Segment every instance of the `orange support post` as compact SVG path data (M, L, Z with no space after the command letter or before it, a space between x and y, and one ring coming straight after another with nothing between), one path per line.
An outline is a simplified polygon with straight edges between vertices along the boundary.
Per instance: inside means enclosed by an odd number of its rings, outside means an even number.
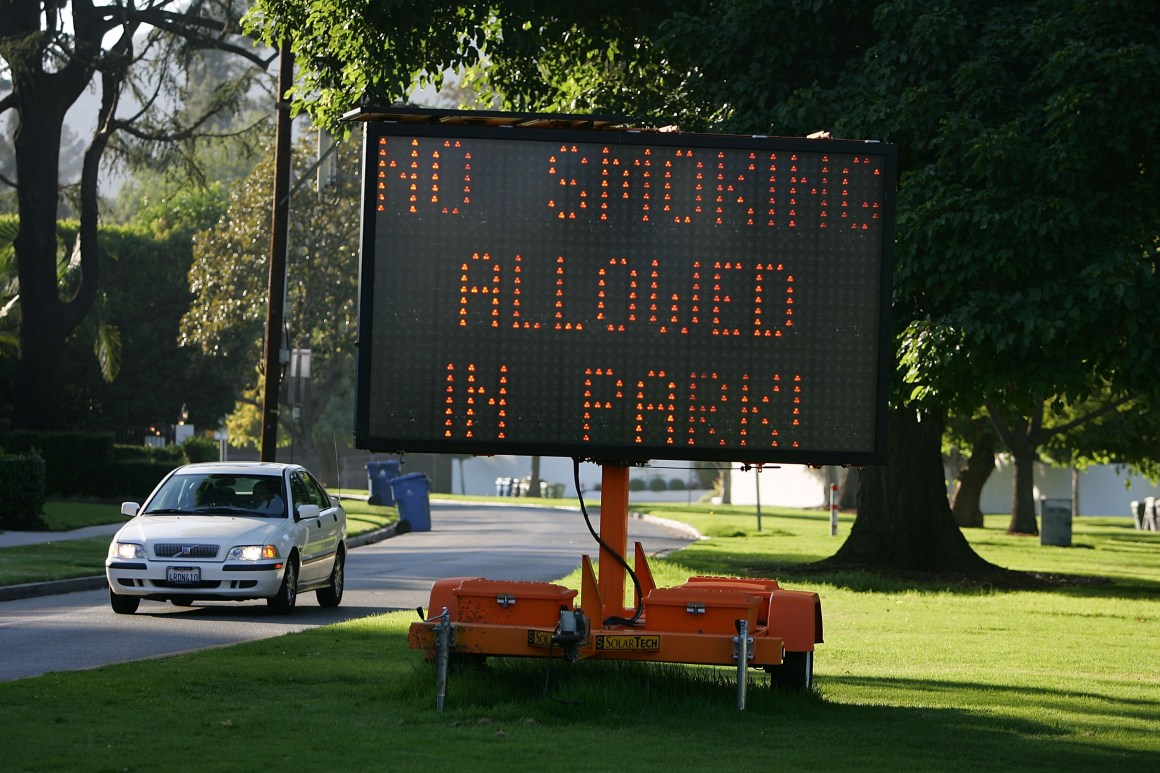
M629 482L629 467L605 462L601 467L602 475L600 518L600 537L603 542L623 559L627 554ZM602 546L599 552L599 585L604 604L604 618L625 616L625 571L622 563Z

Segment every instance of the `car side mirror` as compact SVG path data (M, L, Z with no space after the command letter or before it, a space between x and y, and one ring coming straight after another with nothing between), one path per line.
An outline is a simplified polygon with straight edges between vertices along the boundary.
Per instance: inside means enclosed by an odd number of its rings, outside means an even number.
M300 521L319 517L321 512L319 507L317 505L309 504L297 506L295 516L296 520Z
M140 504L135 502L122 502L120 511L123 516L130 517L134 517L140 512Z

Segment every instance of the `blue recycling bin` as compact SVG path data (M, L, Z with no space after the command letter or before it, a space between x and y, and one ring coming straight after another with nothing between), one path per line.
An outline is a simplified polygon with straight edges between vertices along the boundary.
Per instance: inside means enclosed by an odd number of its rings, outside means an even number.
M390 483L398 509L400 520L400 531L431 531L430 504L429 500L430 484L428 477L422 473L411 473L394 479Z
M399 476L401 464L399 460L385 460L383 461L372 461L367 464L369 498L368 503L374 505L392 506L396 503L390 482Z

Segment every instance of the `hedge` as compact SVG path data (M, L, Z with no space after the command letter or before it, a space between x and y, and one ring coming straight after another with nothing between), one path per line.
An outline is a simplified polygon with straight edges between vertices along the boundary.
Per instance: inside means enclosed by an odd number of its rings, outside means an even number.
M20 455L10 454L0 455L0 490L5 494L0 499L0 529L27 530L41 530L47 528L42 519L44 502L45 461L37 454L34 452Z
M111 433L54 432L13 431L0 437L0 446L13 453L29 454L35 451L43 460L42 497L91 497L101 499L144 498L170 470L188 462L183 447L117 446Z
M44 483L45 493L50 496L77 496L94 495L106 466L111 459L114 436L109 433L12 431L0 438L0 443L11 453L27 454L35 449L44 460L45 468Z

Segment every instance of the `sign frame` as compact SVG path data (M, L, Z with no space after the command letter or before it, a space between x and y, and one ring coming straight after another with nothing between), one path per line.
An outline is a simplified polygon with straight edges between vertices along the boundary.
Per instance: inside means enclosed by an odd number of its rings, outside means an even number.
M377 111L351 117L365 121L365 130L355 427L355 446L375 452L425 452L482 455L546 455L608 460L674 459L752 463L848 464L859 465L884 463L886 451L887 401L893 364L890 310L897 152L894 145L865 141L706 134L627 130L623 123L594 117L430 111ZM499 141L512 148L530 143L559 143L564 146L596 144L614 149L691 148L699 152L747 152L872 157L882 179L876 223L878 265L866 267L867 277L878 284L863 300L863 321L873 328L859 345L864 378L858 385L874 393L868 399L863 396L860 416L864 428L856 447L808 447L697 443L692 445L613 441L583 442L577 433L540 438L440 437L435 432L383 431L377 419L378 405L391 402L389 370L398 363L394 347L409 346L408 329L389 336L375 317L386 310L376 308L376 277L384 280L396 271L441 270L420 265L386 265L379 251L380 229L376 213L378 144L382 138L430 140ZM448 307L435 314L463 313L448 296ZM843 365L837 354L831 365L839 378ZM812 302L825 303L827 299L814 294Z

